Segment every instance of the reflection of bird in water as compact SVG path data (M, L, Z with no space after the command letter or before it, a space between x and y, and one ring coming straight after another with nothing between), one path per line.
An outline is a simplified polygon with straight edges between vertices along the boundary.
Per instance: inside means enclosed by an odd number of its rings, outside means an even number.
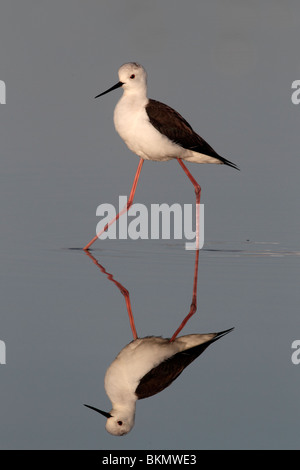
M112 411L108 413L91 406L84 405L107 417L106 430L113 435L123 435L129 432L134 425L136 400L152 396L163 390L171 384L191 362L204 352L207 347L231 331L231 329L217 333L207 334L193 334L179 337L174 340L151 336L134 340L123 348L106 372L104 383L106 392L112 403Z
M197 278L199 253L197 249L195 259L193 297L190 311L181 324L170 339L151 336L143 338L138 338L133 317L128 289L121 285L87 250L86 254L101 271L106 274L109 280L114 283L125 297L130 324L134 340L123 348L107 370L104 381L106 392L112 403L112 410L108 413L89 405L84 405L107 417L106 430L114 435L123 435L129 432L134 425L136 401L156 394L168 387L181 373L186 367L205 351L208 346L233 330L229 329L218 333L204 334L192 334L178 337L179 333L196 310L197 300Z
M198 163L223 164L238 169L236 165L218 154L209 144L196 133L185 119L176 111L163 103L147 98L147 77L145 69L141 65L134 63L125 63L119 70L119 82L111 88L97 96L96 98L122 86L124 92L115 109L114 116L114 122L117 131L128 147L132 151L140 157L139 163L127 205L113 220L84 247L86 251L108 227L131 207L144 160L163 161L176 159L194 186L196 194L196 203L200 205L200 196L201 188L182 160Z

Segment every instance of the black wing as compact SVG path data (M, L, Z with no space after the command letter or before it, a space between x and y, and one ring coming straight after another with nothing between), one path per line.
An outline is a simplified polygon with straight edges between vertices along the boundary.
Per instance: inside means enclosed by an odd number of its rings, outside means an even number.
M207 347L219 339L233 330L233 328L216 334L214 338L207 342L202 344L178 353L163 362L148 372L141 380L135 392L139 400L140 399L147 398L160 392L169 386L182 372L186 367L205 351Z
M150 99L149 100L146 109L147 114L152 125L161 133L177 144L186 149L194 151L220 160L222 163L237 169L237 166L233 163L220 156L203 138L196 134L188 122L176 111L170 107L160 102Z

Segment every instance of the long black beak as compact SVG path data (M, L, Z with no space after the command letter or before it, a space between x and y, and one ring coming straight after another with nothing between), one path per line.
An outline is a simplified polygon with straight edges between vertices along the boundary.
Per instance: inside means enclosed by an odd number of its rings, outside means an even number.
M95 98L101 97L102 96L120 87L124 84L123 82L119 81L119 82L104 92L96 96Z
M107 418L111 418L113 416L110 413L103 411L89 405L87 405L85 404L84 406L99 413Z

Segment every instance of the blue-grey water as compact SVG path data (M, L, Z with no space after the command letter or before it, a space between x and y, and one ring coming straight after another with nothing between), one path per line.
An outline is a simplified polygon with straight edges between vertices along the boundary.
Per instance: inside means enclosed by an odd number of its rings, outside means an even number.
M100 2L54 1L46 5L29 1L3 2L0 20L0 77L7 85L6 105L0 105L0 204L1 232L0 255L1 295L0 340L6 344L6 365L0 365L0 448L10 449L299 449L299 366L292 363L292 342L300 340L299 303L300 256L299 177L299 107L291 102L291 82L300 78L297 47L299 43L298 17L300 8L297 2L266 2L262 5L217 1L170 8L170 2ZM235 327L234 331L205 351L168 389L155 396L137 403L136 423L131 433L119 439L105 432L105 419L82 406L85 402L109 411L111 405L103 386L105 371L117 354L132 338L124 299L116 287L80 249L95 235L97 205L104 203L118 204L118 197L129 193L138 161L120 140L113 128L112 113L121 92L117 91L94 102L93 97L117 81L117 67L129 60L140 61L148 71L150 95L176 108L217 151L240 166L241 173L223 166L189 165L189 169L202 186L202 200L205 207L205 244L199 255L198 309L184 329L183 334L213 332ZM184 240L108 240L95 242L93 256L129 290L138 334L171 336L189 310L192 296L195 251L184 250ZM135 199L149 208L152 203L194 203L194 190L177 163L144 163ZM185 33L177 35L179 26Z

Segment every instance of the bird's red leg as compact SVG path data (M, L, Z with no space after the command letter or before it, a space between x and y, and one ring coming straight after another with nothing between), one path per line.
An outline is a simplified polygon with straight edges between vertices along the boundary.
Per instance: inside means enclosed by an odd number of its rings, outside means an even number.
M200 206L201 186L197 182L193 176L189 171L183 162L180 158L177 158L179 164L189 179L192 183L195 189L196 197L196 250L199 250L199 228L200 210Z
M101 236L103 232L107 231L110 226L116 221L118 220L120 216L127 212L133 203L135 193L140 174L144 160L140 158L139 164L136 172L131 191L129 197L128 201L125 207L104 227L102 231L97 234L83 249L87 251L96 240Z
M178 162L194 186L196 195L196 203L199 204L200 204L201 187L200 186L194 178L188 169L183 162L182 159L177 158Z
M177 158L178 161L180 165L192 183L195 189L196 199L196 248L198 251L199 247L199 228L200 208L201 187L200 185L199 185L190 172L181 159Z
M105 274L109 280L113 282L118 288L122 294L124 296L127 308L129 319L130 324L133 335L135 341L138 337L136 330L135 325L134 319L131 306L130 298L128 290L120 283L114 279L112 274L108 273L104 267L97 261L89 251L85 251L88 256L93 262L101 271L101 272Z
M196 312L197 308L197 291L198 275L199 253L199 214L200 204L201 188L200 186L191 174L181 159L177 158L179 163L190 180L194 186L196 195L196 249L195 264L194 273L193 294L192 301L188 315L184 319L179 327L175 332L170 340L170 342L174 341L180 332L194 313Z
M193 293L192 302L190 308L190 310L188 314L182 322L178 329L175 332L170 340L170 342L174 341L180 332L184 327L188 321L191 317L196 312L197 308L197 287L198 275L199 253L199 248L196 252L195 263L194 274Z

